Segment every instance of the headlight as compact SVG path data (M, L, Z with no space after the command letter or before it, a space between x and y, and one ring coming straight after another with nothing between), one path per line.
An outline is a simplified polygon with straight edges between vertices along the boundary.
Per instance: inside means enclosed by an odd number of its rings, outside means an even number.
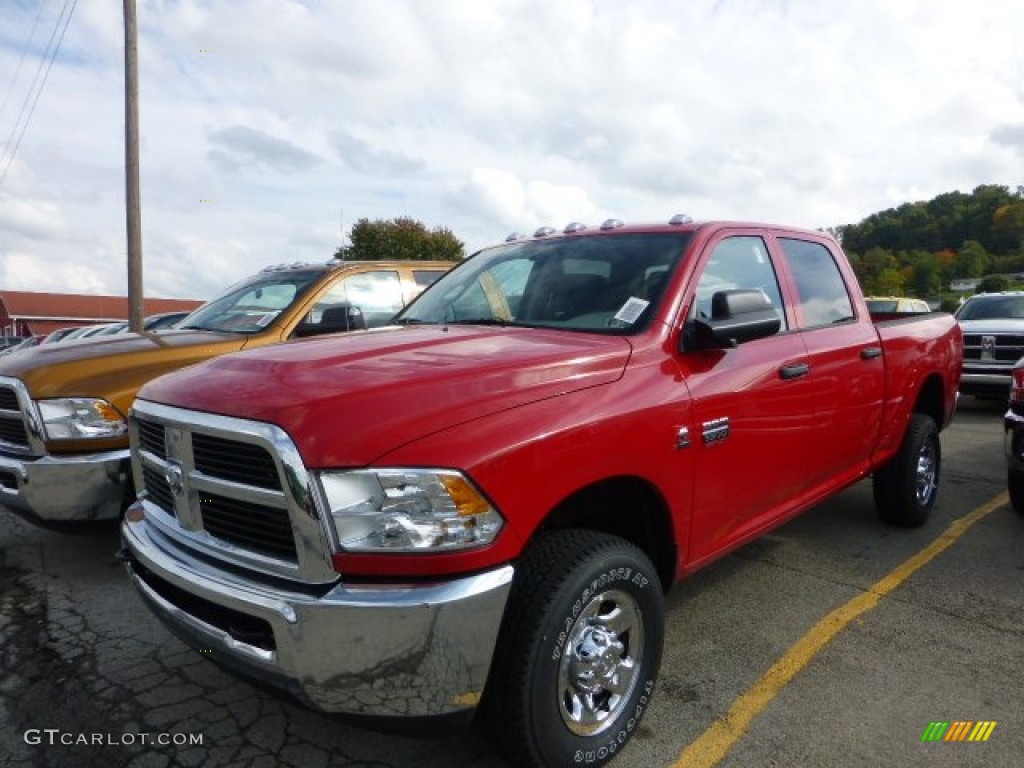
M340 544L346 551L449 551L484 545L492 542L503 526L503 518L462 474L448 470L390 469L373 471L321 472L319 479Z
M118 437L127 433L127 424L121 413L105 400L92 398L66 398L36 401L47 438L51 440Z

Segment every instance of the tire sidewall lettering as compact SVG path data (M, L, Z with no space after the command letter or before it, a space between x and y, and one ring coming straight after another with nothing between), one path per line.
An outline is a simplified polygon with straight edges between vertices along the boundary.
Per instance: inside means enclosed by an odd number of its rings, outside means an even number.
M655 679L647 679L643 686L644 693L639 697L633 714L619 731L600 747L584 750L576 750L574 754L574 762L578 764L587 764L604 759L601 755L608 756L614 755L620 747L625 744L640 721L649 701L650 694L654 687Z
M591 580L590 584L583 588L579 596L573 603L569 613L564 619L563 628L556 637L551 656L551 661L557 661L561 659L563 650L571 630L584 606L589 602L590 598L606 590L618 582L633 585L645 589L652 583L647 576L629 566L623 566L608 569L599 576Z

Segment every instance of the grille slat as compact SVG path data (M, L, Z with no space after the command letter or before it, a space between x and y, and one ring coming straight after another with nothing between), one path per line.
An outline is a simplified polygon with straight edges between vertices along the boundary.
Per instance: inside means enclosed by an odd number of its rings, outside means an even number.
M0 439L10 443L24 446L28 446L28 438L24 425L20 420L16 421L8 418L0 417Z
M166 459L165 432L164 425L153 422L138 421L138 431L140 444L143 449L163 459Z
M203 526L207 532L234 544L276 557L284 557L294 561L297 557L294 540L289 519L285 510L240 501L217 495L205 493L200 498Z
M8 387L0 387L0 410L20 411L20 404L16 392Z
M174 498L166 478L157 470L147 464L143 469L144 485L150 499L165 511L173 516L175 512Z
M261 446L229 440L195 432L192 437L196 468L205 474L227 480L271 490L281 490L280 480L275 462L268 452Z

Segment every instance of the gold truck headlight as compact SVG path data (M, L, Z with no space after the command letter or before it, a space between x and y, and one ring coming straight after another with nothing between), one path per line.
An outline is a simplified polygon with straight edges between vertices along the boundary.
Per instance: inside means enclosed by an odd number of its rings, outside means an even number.
M318 473L319 480L340 545L349 552L388 551L397 552L450 551L485 545L493 541L505 523L502 517L468 479L458 472L450 470L388 469L384 470L328 471Z
M46 436L48 440L105 438L117 437L127 434L127 424L122 414L107 401L95 398L63 398L57 399L40 400L36 402Z

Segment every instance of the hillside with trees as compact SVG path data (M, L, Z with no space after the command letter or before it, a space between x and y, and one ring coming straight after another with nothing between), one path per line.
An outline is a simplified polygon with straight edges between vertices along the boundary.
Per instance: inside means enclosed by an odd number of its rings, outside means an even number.
M833 232L841 242L867 295L906 295L929 299L948 293L952 281L958 278L986 278L982 287L988 290L1003 290L1010 282L1003 276L1024 273L1024 185L1011 192L1007 186L981 185L968 194L959 191L942 194L929 201L909 203L871 215L859 223L836 228Z

